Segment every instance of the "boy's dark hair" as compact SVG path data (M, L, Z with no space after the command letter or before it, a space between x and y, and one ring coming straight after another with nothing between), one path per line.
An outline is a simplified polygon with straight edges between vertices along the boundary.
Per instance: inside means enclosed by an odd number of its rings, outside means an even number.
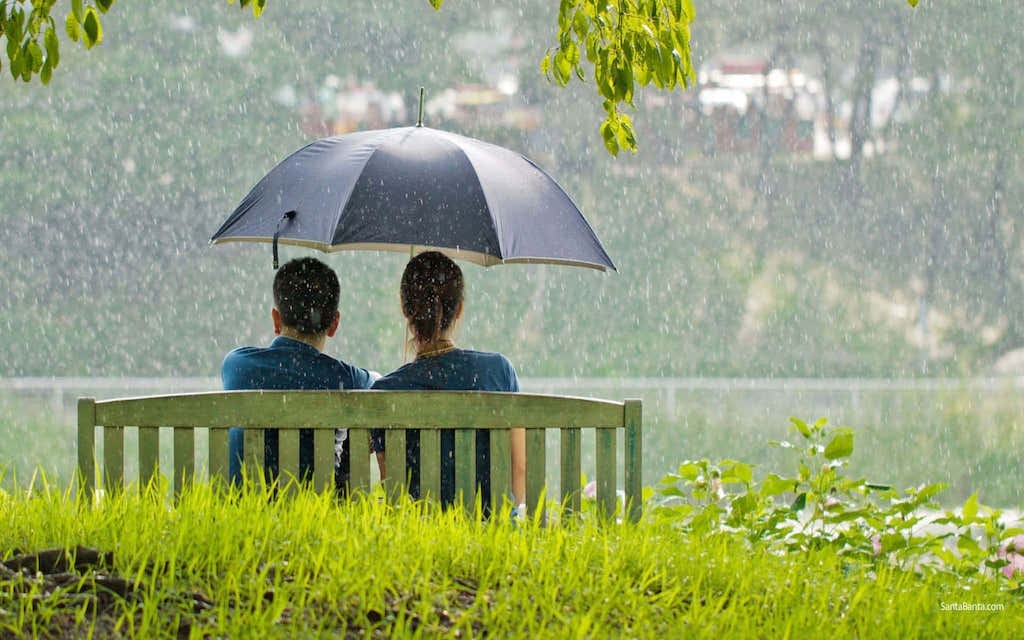
M291 260L282 266L275 275L273 286L274 304L280 314L282 324L306 335L320 335L330 328L338 309L340 294L340 287L338 279L334 271L324 263L312 257L305 257Z

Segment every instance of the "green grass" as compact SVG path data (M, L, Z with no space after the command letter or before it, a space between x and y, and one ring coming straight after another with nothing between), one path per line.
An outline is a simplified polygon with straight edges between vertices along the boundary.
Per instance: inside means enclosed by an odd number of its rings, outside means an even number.
M174 503L133 491L88 505L65 491L49 489L0 493L0 559L47 548L84 546L113 553L112 567L88 572L72 587L51 588L36 574L0 582L0 637L382 637L482 636L536 638L633 637L637 638L914 637L1015 637L1024 621L1024 601L1001 581L983 576L968 582L943 573L918 575L880 562L854 564L827 548L784 554L725 531L693 537L668 519L647 518L638 525L619 525L586 517L553 526L505 521L480 522L455 512L407 502L394 506L365 499L338 505L332 498L306 493L279 501L257 491L233 497L200 483ZM88 586L114 575L128 580L131 587L122 598ZM997 611L951 611L951 606L965 603L1003 607Z

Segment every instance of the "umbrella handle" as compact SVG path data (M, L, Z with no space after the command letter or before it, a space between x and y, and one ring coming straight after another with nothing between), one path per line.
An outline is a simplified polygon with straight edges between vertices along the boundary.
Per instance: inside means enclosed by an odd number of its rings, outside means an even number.
M278 223L272 241L273 267L275 270L279 268L278 249L278 239L285 223L294 219L297 211L291 210L284 213Z

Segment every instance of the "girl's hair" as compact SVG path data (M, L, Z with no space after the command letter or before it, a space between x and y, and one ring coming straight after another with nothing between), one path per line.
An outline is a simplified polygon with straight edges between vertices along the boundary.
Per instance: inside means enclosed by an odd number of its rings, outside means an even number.
M462 272L456 263L440 252L428 251L413 257L406 266L401 282L400 293L403 313L409 322L414 340L423 343L435 340L453 324L460 304L464 297L464 282Z

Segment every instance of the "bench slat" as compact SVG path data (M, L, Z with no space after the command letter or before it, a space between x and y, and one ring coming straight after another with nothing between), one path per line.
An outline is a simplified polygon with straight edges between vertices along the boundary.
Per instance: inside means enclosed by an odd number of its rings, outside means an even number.
M115 492L123 488L124 484L124 427L104 427L103 432L104 450L103 456L104 462L103 466L104 484L107 492Z
M371 462L370 458L372 454L368 454L369 431L364 429L348 429L348 441L350 460L350 486L353 491L369 492L371 488L370 466Z
M581 477L581 439L580 428L566 428L561 430L561 453L560 478L561 500L566 509L573 512L579 512L581 505L580 485Z
M95 399L82 397L77 402L78 418L78 425L77 448L79 486L85 496L92 496L95 490L96 476L96 455L95 446L96 432Z
M174 427L173 434L174 494L179 494L187 484L195 480L195 445L194 430L190 427Z
M334 491L335 486L334 475L335 449L335 434L333 429L321 430L314 431L314 475L313 480L316 490L321 493Z
M419 429L420 447L420 496L438 499L440 495L440 467L441 448L440 444L441 430L435 429Z
M300 478L299 459L299 449L300 431L295 429L278 430L277 434L278 442L278 486L285 488L288 494L298 492L297 482Z
M138 429L138 447L140 483L143 488L155 477L159 474L159 427L143 427Z
M214 428L209 430L208 434L209 462L209 471L211 479L217 479L225 483L229 482L229 429L225 428Z
M598 429L596 435L596 458L595 462L596 470L597 499L603 513L607 516L614 514L616 501L616 430L606 429Z
M535 509L544 508L540 502L546 483L546 432L542 429L526 429L526 502L529 515L533 514Z
M460 501L468 511L473 509L477 489L476 482L476 435L474 430L466 429L456 429L455 434L454 456L456 468L455 479L455 490L456 502Z
M255 485L259 486L263 478L263 474L265 453L264 449L265 429L247 429L244 431L243 448L243 462L246 474Z
M638 522L642 514L642 405L639 399L627 399L624 404L624 420L625 428L624 439L625 457L624 482L627 499L627 511L629 519L634 522Z
M406 435L404 431L391 431L386 434L385 453L385 473L384 486L389 500L393 502L397 500L402 491L402 487L407 483L408 479L406 465Z
M470 424L477 428L503 428L527 425L548 428L592 426L597 427L622 427L622 403L603 400L529 394L492 392L334 391L293 391L283 392L231 391L134 398L107 401L96 404L97 424L154 426L177 424L198 427L299 427L320 428L340 426L374 428L439 428Z
M490 478L491 488L490 503L493 512L497 512L511 496L511 435L509 431L492 431L490 435Z

